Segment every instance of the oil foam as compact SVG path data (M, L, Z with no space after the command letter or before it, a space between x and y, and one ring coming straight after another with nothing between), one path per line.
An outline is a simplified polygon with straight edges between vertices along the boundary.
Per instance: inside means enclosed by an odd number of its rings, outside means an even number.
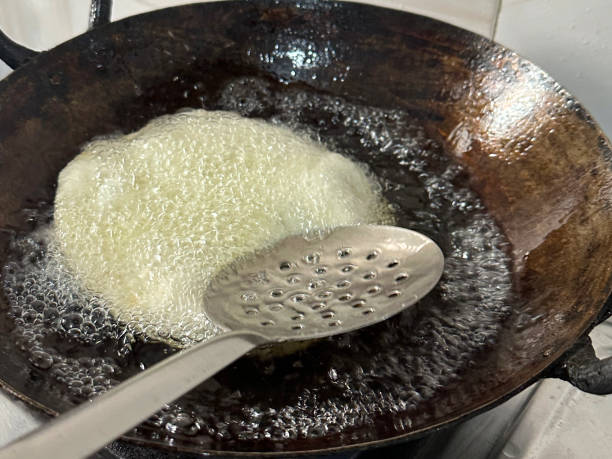
M54 211L54 245L78 280L91 291L105 299L113 315L132 329L153 338L179 345L185 345L215 336L220 330L205 316L202 300L208 282L217 271L234 259L289 235L327 229L334 226L367 223L391 223L393 219L375 179L360 165L284 127L222 111L191 110L155 119L137 132L123 136L93 141L60 173Z

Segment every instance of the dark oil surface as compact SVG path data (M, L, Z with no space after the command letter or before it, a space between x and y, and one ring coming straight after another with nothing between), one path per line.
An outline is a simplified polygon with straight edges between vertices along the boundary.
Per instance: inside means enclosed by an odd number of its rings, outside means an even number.
M347 442L366 441L377 436L372 426L378 416L397 412L399 421L390 428L399 434L424 421L421 407L473 365L484 351L495 344L505 318L510 314L511 273L505 238L474 192L469 189L466 175L423 130L408 113L363 106L298 87L251 76L227 81L212 94L200 92L199 83L178 78L158 91L167 91L170 97L181 96L187 106L236 111L245 116L260 117L292 127L324 142L329 148L367 164L379 180L397 218L398 225L424 233L439 244L445 256L445 270L439 285L413 309L368 329L318 341L306 349L281 357L263 359L257 356L245 357L150 419L136 434L150 439L189 441L205 449L245 449L257 443L271 449L283 449L285 442L337 434ZM10 304L10 315L16 326L12 332L19 351L26 354L33 366L44 371L68 401L77 402L103 392L131 374L156 362L174 350L134 335L107 312L98 298L78 289L62 292L62 283L47 266L45 226L52 218L52 209L46 208L39 212L40 230L15 237L10 260L2 270L2 286ZM143 122L132 118L130 128L138 128ZM151 101L151 113L164 112Z

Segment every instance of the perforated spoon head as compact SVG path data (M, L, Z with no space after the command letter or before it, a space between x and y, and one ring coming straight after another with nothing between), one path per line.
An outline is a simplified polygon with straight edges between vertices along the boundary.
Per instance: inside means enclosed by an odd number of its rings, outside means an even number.
M292 236L284 239L270 248L238 262L216 276L209 286L205 304L207 315L227 331L250 331L263 335L271 342L279 342L320 338L354 330L380 322L412 306L435 286L443 273L444 261L442 252L432 240L419 233L403 228L388 226L362 225L336 228L324 236L310 239L303 236Z

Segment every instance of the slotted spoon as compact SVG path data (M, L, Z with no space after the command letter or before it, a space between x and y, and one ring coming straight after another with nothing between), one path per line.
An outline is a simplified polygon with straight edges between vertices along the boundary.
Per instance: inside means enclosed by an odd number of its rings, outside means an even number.
M87 403L81 405L0 451L0 458L41 457L81 458L98 450L160 409L256 347L269 344L321 338L358 329L385 320L414 304L434 287L442 274L444 262L442 252L435 243L420 233L397 227L365 225L354 227L339 227L322 237L312 238L293 236L282 240L271 248L243 259L217 275L209 287L203 303L207 314L224 331L221 335L176 354Z

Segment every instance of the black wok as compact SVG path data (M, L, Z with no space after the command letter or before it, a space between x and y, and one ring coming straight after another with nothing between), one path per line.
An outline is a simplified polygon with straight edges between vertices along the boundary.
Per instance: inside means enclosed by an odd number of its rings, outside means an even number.
M411 366L419 350L384 341L388 329L375 328L345 347L342 340L313 346L295 358L285 358L263 364L245 358L204 386L199 396L207 397L209 413L200 413L189 396L181 402L191 417L191 428L174 430L149 423L123 437L138 443L191 452L270 454L330 452L410 439L493 406L541 377L560 376L586 392L612 393L612 362L597 360L586 336L591 327L609 315L605 303L612 287L612 154L609 141L583 107L544 72L505 48L470 32L421 16L357 4L308 1L296 2L255 1L223 2L171 8L103 25L110 12L104 1L94 30L37 56L2 37L1 53L8 64L21 67L0 83L0 262L7 260L11 238L32 228L32 214L23 211L52 201L57 174L86 141L97 135L135 130L151 118L183 107L232 108L250 116L269 118L296 111L301 123L332 137L345 127L302 98L301 105L252 104L253 99L305 93L314 100L373 107L383 113L398 111L420 127L426 145L444 161L462 165L461 177L478 195L505 236L512 275L512 296L500 313L495 336L455 368L445 383L403 404L398 402L406 381L358 373L340 381L332 370L340 364L347 370L368 367L363 355L377 362L381 374L403 364L416 381L425 369ZM34 367L13 337L14 323L7 315L7 300L0 300L0 382L4 388L50 414L62 413L76 403L44 369ZM357 400L343 395L346 387L368 379L372 395L395 397L393 409L381 401L359 408L364 415L344 424L335 418ZM160 359L168 350L153 344L135 348L136 360L126 361L122 379L138 371L138 362ZM281 413L305 414L308 427L283 436L276 431ZM70 342L65 349L73 356L111 353L112 343L90 349ZM219 102L226 87L240 83L246 89L225 105ZM388 325L394 329L416 326L405 316ZM381 155L368 159L376 169L392 159ZM426 370L438 374L445 370L430 359ZM453 344L438 334L434 323L431 333L453 350ZM400 175L411 166L398 164L391 167ZM250 418L248 429L238 421L243 415ZM437 241L451 250L441 234ZM375 359L389 354L387 362ZM286 375L297 375L289 384Z

